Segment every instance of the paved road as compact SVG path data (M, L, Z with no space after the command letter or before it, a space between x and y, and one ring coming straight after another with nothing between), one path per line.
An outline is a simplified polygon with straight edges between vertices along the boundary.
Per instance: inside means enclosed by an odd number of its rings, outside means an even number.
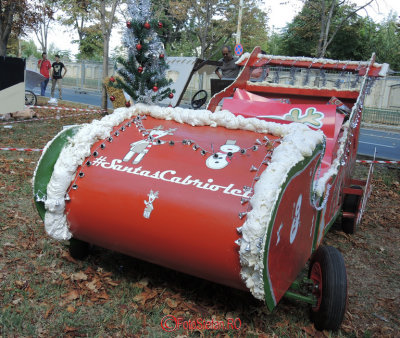
M363 128L360 134L358 150L358 154L361 155L373 156L375 147L377 151L375 156L378 158L390 160L400 160L400 132L392 132L380 130L369 129Z
M101 106L101 93L91 91L84 93L79 92L72 88L65 87L62 89L63 99L68 101L77 102L88 104L95 106ZM51 86L52 85L48 85L46 92L46 96L50 98ZM40 88L36 88L33 90L35 94L40 95ZM56 87L55 93L55 97L58 98L58 90Z
M377 158L392 160L400 160L400 133L378 130L362 128L359 141L358 154L372 157L374 154L375 146L377 150L376 154ZM70 101L84 103L96 106L101 106L101 94L97 92L93 92L81 93L74 89L65 87L63 90L63 99ZM50 86L47 87L46 96L50 97ZM41 93L40 90L38 88L33 91L37 94ZM56 98L58 94L56 90Z

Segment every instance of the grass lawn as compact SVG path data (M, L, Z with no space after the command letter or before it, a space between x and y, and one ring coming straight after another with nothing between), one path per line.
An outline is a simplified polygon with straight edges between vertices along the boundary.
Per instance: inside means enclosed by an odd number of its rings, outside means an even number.
M309 321L307 304L284 299L271 314L262 302L255 300L251 294L212 283L97 247L85 261L76 261L68 254L68 242L58 242L47 236L42 222L33 204L31 183L33 171L40 156L39 152L0 151L0 336L38 336L42 337L63 336L93 337L116 336L124 337L137 336L163 337L178 336L253 337L360 336L400 336L400 280L399 268L400 254L399 244L400 232L400 167L395 165L376 167L374 187L361 227L356 235L348 236L335 226L325 239L325 243L336 247L343 253L347 268L349 284L348 308L342 328L337 333L317 332ZM65 118L12 124L12 129L7 129L0 125L0 147L41 148L66 125L85 123L101 115L93 114ZM240 318L240 330L186 330L182 328L172 333L163 332L159 323L166 314L192 321L197 319L223 321ZM365 175L368 167L360 165L356 168L360 177ZM41 117L56 116L56 112L39 110Z

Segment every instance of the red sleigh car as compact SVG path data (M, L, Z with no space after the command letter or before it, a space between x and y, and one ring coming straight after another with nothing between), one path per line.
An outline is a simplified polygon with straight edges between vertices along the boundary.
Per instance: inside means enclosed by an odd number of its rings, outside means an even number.
M373 56L370 62L349 62L320 59L281 57L262 55L258 47L238 60L243 70L232 84L211 98L206 111L202 110L140 105L116 109L114 113L90 124L72 127L61 132L47 145L38 164L34 180L35 202L49 235L60 240L71 240L71 255L80 256L89 243L107 248L186 273L239 289L248 290L258 299L264 300L271 311L284 296L308 302L311 307L311 319L318 329L338 329L344 317L347 295L346 269L341 254L335 248L320 245L324 236L338 216L342 215L344 232L353 233L361 219L370 189L369 181L354 180L351 175L355 163L363 102L374 78L386 75L387 65L376 64ZM269 77L251 81L252 71L258 68L269 68ZM309 277L300 283L296 278L309 260ZM285 79L276 81L281 67L289 67ZM302 285L309 293L299 290Z

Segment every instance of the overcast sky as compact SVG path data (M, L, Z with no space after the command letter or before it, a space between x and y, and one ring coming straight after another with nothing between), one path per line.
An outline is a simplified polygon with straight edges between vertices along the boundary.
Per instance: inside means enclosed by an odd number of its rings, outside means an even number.
M264 9L269 11L269 24L271 28L278 29L283 27L294 18L295 15L300 11L302 3L300 0L264 0ZM367 10L364 10L359 13L364 16L367 15L371 16L375 22L379 22L386 18L390 11L396 11L400 16L400 0L375 0L373 4L369 6ZM59 50L70 50L73 54L77 54L78 51L77 44L71 44L70 41L77 39L76 33L65 32L65 28L57 25L53 25L48 37L49 45L53 42ZM110 45L110 50L116 46L121 44L119 36L116 29L114 29ZM352 1L360 5L365 4L368 0L354 0ZM38 47L39 45L33 33L29 36L35 41Z

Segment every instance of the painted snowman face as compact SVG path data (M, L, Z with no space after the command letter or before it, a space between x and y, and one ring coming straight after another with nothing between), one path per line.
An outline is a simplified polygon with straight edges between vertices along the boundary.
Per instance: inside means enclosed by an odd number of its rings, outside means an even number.
M291 245L296 237L300 224L300 215L302 200L302 194L300 194L298 198L298 200L296 206L294 206L295 210L294 217L292 223L290 234L290 243Z
M240 147L232 143L236 142L234 141L227 141L227 144L221 146L220 149L223 152L218 152L209 157L206 161L207 168L208 167L212 169L221 169L225 167L229 164L231 160L228 156L228 154L232 154L240 151Z
M206 163L207 167L208 167L211 169L221 169L225 167L229 164L227 156L227 154L226 154L218 152L207 158Z
M227 153L232 152L230 153L235 153L240 151L240 147L236 145L232 145L227 144L223 145L220 148L221 151Z

